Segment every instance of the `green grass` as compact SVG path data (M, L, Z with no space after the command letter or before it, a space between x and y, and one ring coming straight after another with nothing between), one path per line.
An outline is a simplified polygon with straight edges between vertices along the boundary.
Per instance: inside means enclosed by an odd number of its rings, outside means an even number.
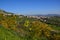
M0 40L23 40L23 38L17 35L17 33L11 30L5 29L4 27L0 26Z
M22 37L18 35L20 34L18 34L14 31L13 30L9 30L5 28L2 26L0 26L0 40L40 40L36 38L32 39L27 37ZM40 38L41 40L45 40L46 39Z
M60 26L52 25L48 25L50 26L55 30L60 30Z

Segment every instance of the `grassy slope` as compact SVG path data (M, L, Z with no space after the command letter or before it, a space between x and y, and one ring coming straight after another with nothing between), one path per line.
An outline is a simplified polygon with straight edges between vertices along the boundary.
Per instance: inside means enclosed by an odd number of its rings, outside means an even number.
M23 39L19 37L16 33L17 32L11 31L13 30L8 30L1 26L0 27L0 40L23 40Z
M30 37L29 38L28 37L26 38L26 37L24 37L23 38L19 36L19 34L17 35L17 33L12 30L9 30L1 26L0 26L0 40L32 40ZM30 20L32 23L33 19L31 20L31 19L28 19L24 17L24 18L20 18L21 19L17 18L18 22L23 22L22 24L27 20ZM7 21L7 22L9 22L9 24L11 23L11 24L15 24L13 22L15 22L16 19L15 19L15 17L10 17L10 21ZM45 38L43 39L43 37L40 38L41 40L45 40ZM41 24L42 26L45 27L43 26L44 25L44 23ZM9 19L9 17L6 17L6 19ZM23 30L23 33L25 34ZM37 39L34 39L34 40L37 40ZM54 27L53 29L56 28ZM5 19L4 21L6 21ZM11 22L11 20L13 21ZM38 21L38 23L40 22ZM21 24L19 24L20 26ZM39 26L39 28L41 27ZM0 17L3 18L3 17ZM25 27L22 27L25 28ZM29 32L27 31L28 29L26 31ZM10 26L12 26L10 25ZM24 21L24 22L23 21ZM35 24L36 24L36 23ZM42 24L43 24L43 25ZM33 25L32 25L33 26ZM57 28L58 29L58 28ZM45 29L44 29L45 30ZM59 29L60 30L60 29ZM20 32L21 33L21 32Z

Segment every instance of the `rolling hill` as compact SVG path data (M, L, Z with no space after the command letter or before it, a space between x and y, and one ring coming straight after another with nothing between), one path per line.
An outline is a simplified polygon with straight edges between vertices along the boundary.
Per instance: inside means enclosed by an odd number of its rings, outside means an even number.
M22 16L21 18L21 16L12 14L12 15L4 15L7 13L8 14L9 12L2 11L2 13L0 10L0 40L60 40L60 36L59 32L58 32L54 29L50 26L52 25L45 24L47 23L41 22L41 21L37 19L27 18L26 16Z

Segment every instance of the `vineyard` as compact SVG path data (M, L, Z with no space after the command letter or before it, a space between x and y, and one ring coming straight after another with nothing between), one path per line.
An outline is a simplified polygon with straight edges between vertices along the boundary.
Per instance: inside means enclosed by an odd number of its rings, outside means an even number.
M45 23L40 21L41 20L36 19L28 18L25 16L23 16L19 18L19 15L13 15L15 14L7 15L4 14L10 14L7 12L0 11L0 40L60 40L60 31L59 30L55 30L52 25L49 25ZM60 27L59 26L59 28L60 28Z

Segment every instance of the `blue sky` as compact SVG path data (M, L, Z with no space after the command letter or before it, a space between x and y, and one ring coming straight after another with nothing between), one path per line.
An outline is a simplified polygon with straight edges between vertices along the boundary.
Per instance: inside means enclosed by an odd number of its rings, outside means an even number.
M6 10L6 11L15 13L20 14L26 15L30 15L43 14L60 14L60 0L0 0L0 9Z

